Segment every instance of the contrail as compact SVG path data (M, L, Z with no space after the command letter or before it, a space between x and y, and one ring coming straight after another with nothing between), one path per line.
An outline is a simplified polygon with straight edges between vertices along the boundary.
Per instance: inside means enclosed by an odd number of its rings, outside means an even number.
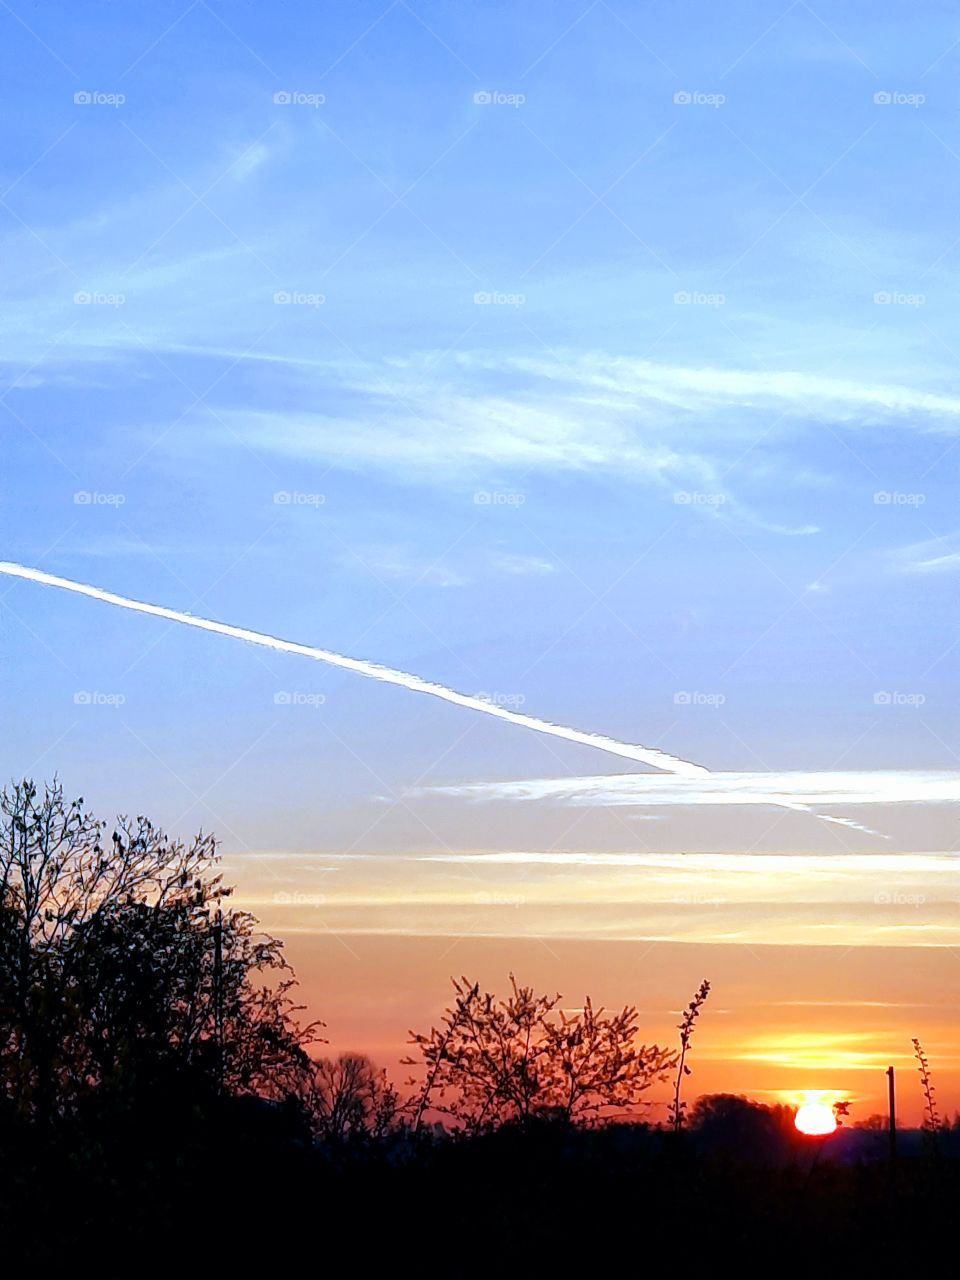
M823 821L886 840L891 838L881 832L859 823L852 819L818 813L808 805L801 802L792 801L782 796L768 796L768 802L773 806L799 812L809 813Z
M228 636L277 651L297 654L383 682L430 695L451 703L548 735L597 749L683 777L693 778L708 776L707 768L650 747L622 742L607 736L557 724L496 705L482 698L461 693L403 671L211 620L130 598L10 562L0 562L0 574L59 588L129 610L162 618L198 629Z
M461 693L412 674L361 659L354 658L137 600L11 562L0 562L0 574L55 587L136 612L163 618L194 628L231 637L277 651L297 654L377 680L431 696L537 732L601 750L688 779L708 777L712 772L705 767L647 746L622 742L607 736L560 725L499 706L479 697ZM885 839L889 837L849 819L819 814L807 805L789 798L770 796L769 803L774 807L811 814L821 820Z

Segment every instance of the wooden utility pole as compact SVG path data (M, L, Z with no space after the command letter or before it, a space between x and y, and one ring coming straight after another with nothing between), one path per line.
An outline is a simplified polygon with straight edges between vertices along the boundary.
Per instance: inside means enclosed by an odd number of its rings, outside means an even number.
M889 1148L891 1160L895 1158L897 1153L897 1142L895 1096L895 1075L893 1066L889 1066L886 1070L888 1081L888 1106L889 1128Z

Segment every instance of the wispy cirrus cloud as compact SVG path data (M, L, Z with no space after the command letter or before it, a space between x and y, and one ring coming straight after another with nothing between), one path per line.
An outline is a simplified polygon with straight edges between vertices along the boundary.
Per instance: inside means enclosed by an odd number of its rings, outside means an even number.
M401 545L372 545L360 544L341 558L348 568L368 569L375 577L445 588L466 586L480 577L508 575L512 577L540 577L557 572L559 566L544 557L500 550L486 550L459 557L449 553L435 556Z
M722 522L733 528L789 536L816 534L819 525L766 510L774 480L780 492L832 483L828 463L797 457L796 437L829 427L861 434L877 430L952 436L960 430L960 397L944 392L863 377L834 377L811 370L734 368L662 362L571 350L549 357L465 351L390 358L372 365L336 363L321 367L312 355L301 364L285 355L282 369L299 371L299 389L282 406L219 403L216 410L226 436L263 452L361 471L384 472L426 485L591 474L645 484L702 519ZM313 407L321 392L330 408L318 413ZM365 429L355 430L360 415Z
M557 565L548 559L533 555L504 552L495 552L490 557L491 566L497 571L514 576L539 576L551 574L557 571Z
M538 938L619 941L645 940L728 945L873 946L942 947L955 945L955 857L943 854L825 855L608 853L556 850L414 852L364 855L237 855L229 867L242 881L241 903L256 910L270 926L289 932L449 937Z
M802 806L839 806L943 804L960 802L960 771L859 770L850 771L715 772L703 778L684 780L640 774L535 779L522 781L488 782L420 788L415 795L441 795L475 801L545 801L578 807L729 805L781 804L785 799Z
M360 545L342 558L347 567L359 567L367 569L376 577L395 581L419 583L446 588L465 586L470 579L462 572L438 560L420 555L406 547L398 545Z
M893 562L901 572L915 574L935 574L955 572L960 569L960 534L952 533L909 545L899 549L894 553Z
M822 416L832 421L870 426L898 420L908 415L921 415L921 429L954 433L960 430L960 397L906 386L861 379L835 377L812 370L726 368L665 363L612 355L591 354L560 361L519 357L509 362L524 372L581 389L588 388L621 404L623 398L653 402L691 411L708 405L778 409L787 414Z
M426 374L408 378L391 369L382 377L360 376L358 372L330 371L330 380L358 403L347 413L318 413L308 410L219 406L217 412L228 442L242 442L259 452L405 478L418 484L509 484L540 476L574 474L622 477L658 490L661 495L701 517L781 535L816 534L816 525L770 520L733 492L716 442L706 430L678 432L673 410L653 401L626 397L622 403L574 394L543 377L509 391L494 386L479 362L465 378L463 365L454 365L452 381L443 370L428 381ZM513 560L500 566L511 573L536 568ZM356 431L356 412L364 413L364 431ZM323 380L313 369L311 379Z
M775 422L765 419L765 433L774 440L796 430L795 420L815 418L858 427L885 426L952 434L960 430L960 398L901 386L887 386L796 371L701 368L570 352L565 359L552 360L465 353L456 356L394 360L379 368L317 367L314 360L301 366L308 385L316 377L357 397L377 414L362 433L350 433L350 416L285 407L282 411L224 405L218 411L233 430L261 449L353 465L418 467L427 475L495 466L503 473L530 468L552 471L626 471L673 487L697 485L715 501L698 504L717 512L737 504L724 479L724 457L738 455L757 432L756 413L778 412ZM724 417L724 432L716 431L718 413Z

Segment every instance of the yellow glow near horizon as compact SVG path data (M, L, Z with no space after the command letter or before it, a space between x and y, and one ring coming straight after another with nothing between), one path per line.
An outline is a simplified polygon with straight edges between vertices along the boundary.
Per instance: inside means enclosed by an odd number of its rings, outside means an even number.
M819 1032L814 1030L788 1031L777 1030L747 1034L743 1045L731 1050L729 1056L741 1062L751 1062L786 1068L792 1071L868 1072L879 1073L892 1055L882 1047L874 1049L880 1034L870 1028L861 1031L841 1030ZM797 1101L820 1100L812 1095L805 1095Z
M816 1088L818 1089L798 1089L790 1090L784 1089L771 1091L779 1102L800 1109L808 1105L824 1105L831 1107L838 1102L851 1102L856 1101L855 1095L850 1091L845 1089Z

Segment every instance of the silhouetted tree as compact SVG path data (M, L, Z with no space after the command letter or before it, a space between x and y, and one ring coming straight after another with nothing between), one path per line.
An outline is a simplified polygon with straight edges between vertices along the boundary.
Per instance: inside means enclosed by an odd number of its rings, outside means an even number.
M322 1140L335 1143L382 1138L396 1125L401 1108L399 1096L388 1080L385 1071L376 1067L368 1057L347 1052L334 1059L321 1058L313 1064L304 1100L315 1136Z
M414 1104L418 1125L428 1108L450 1117L466 1132L475 1133L513 1123L524 1125L538 1117L578 1123L640 1105L644 1091L674 1068L676 1055L655 1046L637 1045L637 1010L629 1006L614 1015L593 1007L588 998L580 1011L560 1010L560 996L537 995L531 987L519 986L511 974L511 993L502 1001L465 978L453 982L457 999L445 1013L442 1026L426 1034L409 1033L420 1058L407 1057L405 1064L424 1068L424 1079L409 1081L420 1088Z
M94 1090L141 1092L166 1079L193 1080L209 1089L283 1097L310 1066L304 1045L316 1039L317 1024L298 1028L291 993L294 982L278 941L255 934L255 919L247 913L223 910L222 901L229 893L214 870L217 859L215 840L200 833L189 846L168 838L145 818L120 818L111 833L83 809L83 801L66 802L59 781L41 790L25 780L0 792L0 1088L20 1115L41 1120L70 1111Z
M888 1119L884 1114L874 1113L864 1119L859 1121L855 1121L852 1127L858 1130L865 1130L879 1132L885 1132L888 1128Z
M794 1145L796 1134L793 1126L794 1108L779 1106L768 1106L739 1095L721 1093L704 1095L698 1098L685 1117L686 1125L704 1151L735 1161L761 1162L779 1159Z

